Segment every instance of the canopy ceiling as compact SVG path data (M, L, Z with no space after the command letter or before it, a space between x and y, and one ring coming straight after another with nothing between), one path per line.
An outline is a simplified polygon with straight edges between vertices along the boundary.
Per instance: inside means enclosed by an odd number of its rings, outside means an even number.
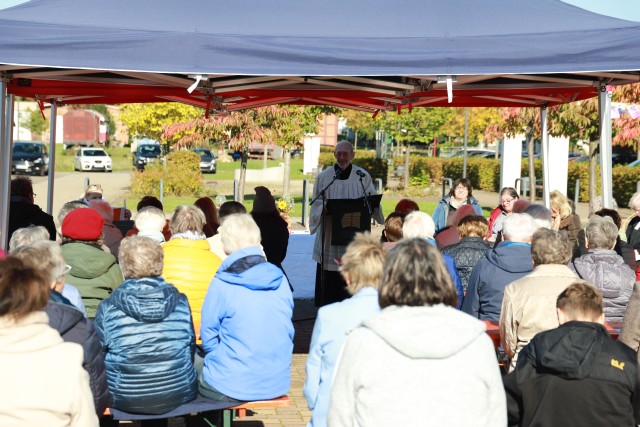
M326 0L321 2L242 0L134 0L32 0L24 4L0 11L0 70L8 82L8 93L64 103L104 103L177 101L221 111L230 111L278 103L335 105L368 111L409 109L420 106L527 106L552 105L596 96L599 82L616 85L640 81L638 50L640 43L640 24L598 15L556 0L398 0ZM187 91L197 74L205 77L191 94ZM452 103L448 99L446 76L452 76Z

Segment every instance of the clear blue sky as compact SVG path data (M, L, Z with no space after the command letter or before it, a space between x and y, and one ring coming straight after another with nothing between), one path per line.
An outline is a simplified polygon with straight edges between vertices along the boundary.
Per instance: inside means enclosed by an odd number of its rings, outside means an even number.
M622 19L632 20L640 22L640 0L562 0L562 1L597 13L619 18ZM26 1L28 0L0 0L0 9L6 8Z

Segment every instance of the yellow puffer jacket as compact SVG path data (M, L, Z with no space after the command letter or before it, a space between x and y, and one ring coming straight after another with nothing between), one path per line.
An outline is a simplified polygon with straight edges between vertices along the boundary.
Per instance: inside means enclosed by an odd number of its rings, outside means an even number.
M201 308L210 283L221 263L220 258L211 251L207 240L195 240L176 238L163 244L164 258L163 276L166 281L174 285L179 291L187 296L192 313L194 324L199 326L201 319Z

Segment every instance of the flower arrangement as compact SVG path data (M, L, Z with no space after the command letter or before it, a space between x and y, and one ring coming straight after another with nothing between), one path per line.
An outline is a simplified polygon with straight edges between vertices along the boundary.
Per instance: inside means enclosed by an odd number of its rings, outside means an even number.
M294 201L293 197L285 198L280 197L276 202L276 207L280 213L285 215L289 215L290 212L293 211L294 205Z

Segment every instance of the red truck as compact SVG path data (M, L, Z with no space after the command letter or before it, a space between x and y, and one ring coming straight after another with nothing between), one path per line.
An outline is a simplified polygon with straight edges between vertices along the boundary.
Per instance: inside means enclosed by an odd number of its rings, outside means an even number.
M75 145L82 146L91 146L103 144L106 140L103 132L101 135L101 126L106 127L104 118L101 114L91 110L72 110L63 115L63 144L65 149Z

